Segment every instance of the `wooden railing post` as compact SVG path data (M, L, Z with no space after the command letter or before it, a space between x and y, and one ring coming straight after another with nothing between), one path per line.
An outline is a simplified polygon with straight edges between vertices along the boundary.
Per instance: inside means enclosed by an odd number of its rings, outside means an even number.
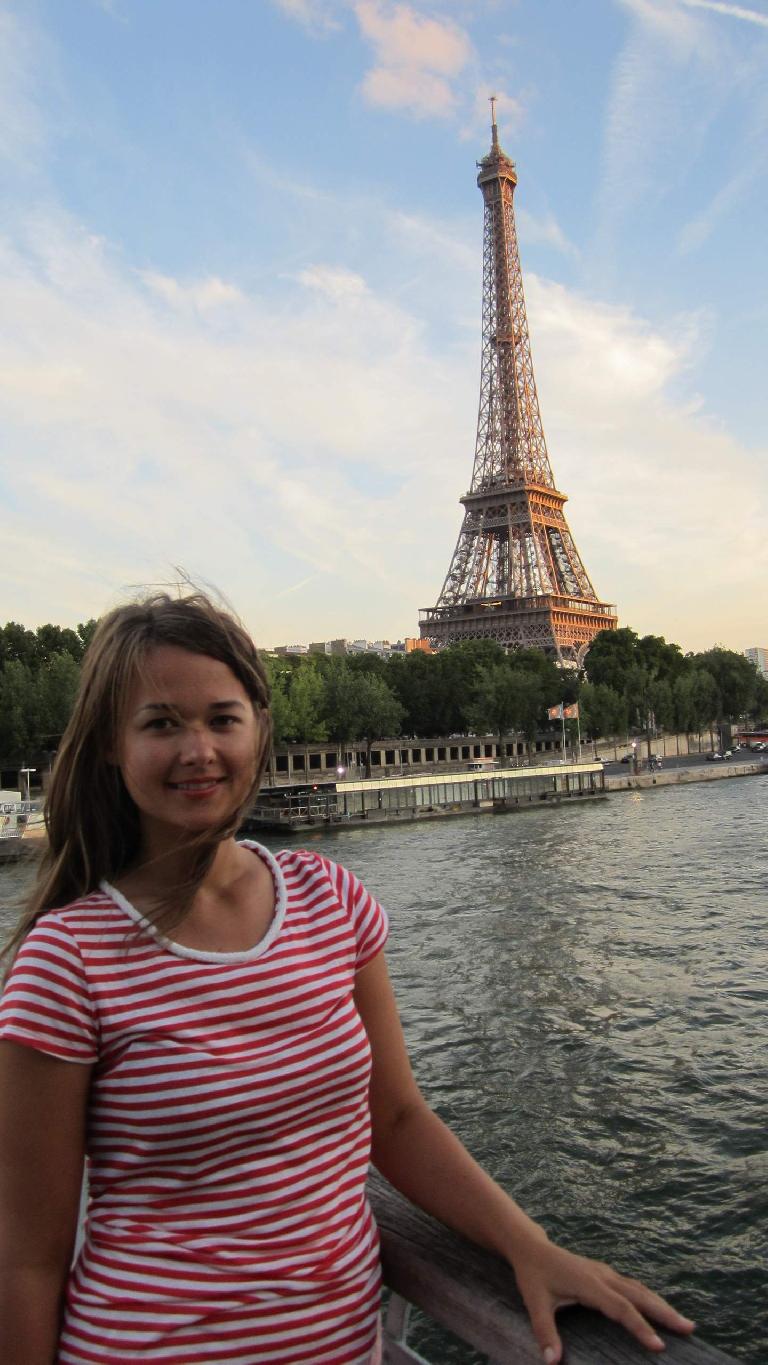
M387 1365L427 1364L408 1344L408 1303L413 1304L476 1351L486 1354L489 1365L541 1365L541 1356L510 1269L502 1259L478 1247L415 1208L375 1172L370 1173L368 1192L380 1231L384 1280L392 1293L384 1324L384 1360ZM652 1358L625 1330L596 1313L580 1308L564 1310L558 1317L567 1365L647 1365ZM737 1365L735 1359L697 1339L662 1333L665 1341L664 1365Z

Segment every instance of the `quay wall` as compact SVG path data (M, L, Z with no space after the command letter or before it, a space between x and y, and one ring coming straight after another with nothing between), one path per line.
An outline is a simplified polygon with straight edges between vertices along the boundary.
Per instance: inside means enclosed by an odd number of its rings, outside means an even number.
M631 790L643 789L750 776L768 772L768 766L758 760L735 763L727 760L720 764L700 765L690 768L673 768L649 773L612 775L605 775L605 790L609 793Z

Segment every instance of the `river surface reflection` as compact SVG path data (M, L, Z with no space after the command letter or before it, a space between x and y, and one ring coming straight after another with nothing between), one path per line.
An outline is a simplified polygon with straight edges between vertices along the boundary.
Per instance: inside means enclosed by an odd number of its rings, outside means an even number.
M415 1069L431 1102L482 1162L558 1239L649 1280L698 1322L701 1336L752 1365L768 1361L768 1032L766 839L768 778L753 778L615 796L585 806L303 836L298 841L350 866L386 905L393 925L388 954ZM26 869L0 869L4 905L28 873ZM442 1343L438 1360L468 1362L475 1357Z

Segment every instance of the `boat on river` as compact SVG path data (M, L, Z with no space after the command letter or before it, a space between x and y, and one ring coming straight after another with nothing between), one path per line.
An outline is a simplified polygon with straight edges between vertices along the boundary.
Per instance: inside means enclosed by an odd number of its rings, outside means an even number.
M30 802L22 800L20 791L0 789L0 864L14 861L22 855L22 840L27 831L29 817L35 808Z
M363 778L338 777L335 781L284 784L263 788L241 825L242 833L252 833L264 828L290 832L312 826L401 823L466 814L530 809L544 802L552 804L605 796L604 766L599 760L568 764L560 762L509 768L491 768L470 763L463 769L406 775Z

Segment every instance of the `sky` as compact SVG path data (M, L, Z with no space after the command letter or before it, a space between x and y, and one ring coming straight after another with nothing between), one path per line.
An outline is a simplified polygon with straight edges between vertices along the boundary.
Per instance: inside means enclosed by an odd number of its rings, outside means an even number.
M496 93L501 145L517 164L516 210L535 372L551 463L581 555L601 600L617 604L619 623L678 642L686 650L768 644L768 295L765 258L768 196L768 0L415 0L0 0L0 621L75 625L148 587L187 578L224 596L265 647L340 637L395 640L418 633L418 609L435 605L456 541L472 469L479 389L483 219L475 162L490 149L488 96Z

